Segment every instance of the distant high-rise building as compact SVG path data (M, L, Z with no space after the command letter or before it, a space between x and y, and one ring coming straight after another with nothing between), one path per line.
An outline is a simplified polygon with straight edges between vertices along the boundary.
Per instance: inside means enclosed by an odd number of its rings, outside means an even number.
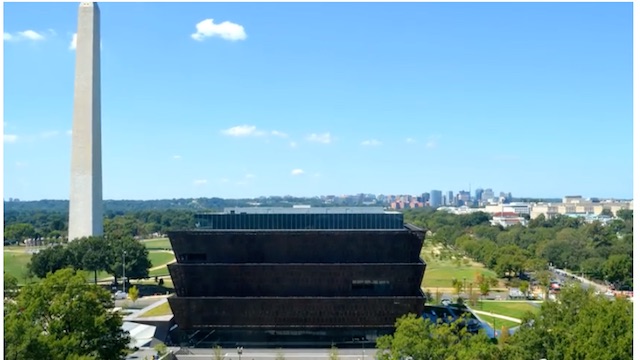
M428 202L430 199L430 194L425 192L425 193L422 194L422 199L423 197L422 201L424 202Z
M453 191L448 191L448 195L447 198L449 202L448 204L451 205L455 205L455 201L453 193Z
M461 190L458 194L458 205L460 205L469 204L471 200L471 194L469 191Z
M430 194L429 202L431 207L436 208L442 206L442 191L438 190L432 190Z
M484 201L490 201L494 199L495 195L492 189L485 189L484 193L482 195L481 199Z
M480 201L482 200L482 197L484 190L485 189L479 188L475 190L475 200Z

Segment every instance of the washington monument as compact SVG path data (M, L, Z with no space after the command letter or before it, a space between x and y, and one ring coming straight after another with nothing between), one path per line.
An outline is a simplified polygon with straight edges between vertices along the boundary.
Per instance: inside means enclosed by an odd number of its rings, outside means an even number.
M97 4L84 2L79 5L78 26L76 44L76 59L71 160L71 180L69 218L69 241L86 236L98 236L103 234L102 174L101 153L101 118L100 63L100 12Z

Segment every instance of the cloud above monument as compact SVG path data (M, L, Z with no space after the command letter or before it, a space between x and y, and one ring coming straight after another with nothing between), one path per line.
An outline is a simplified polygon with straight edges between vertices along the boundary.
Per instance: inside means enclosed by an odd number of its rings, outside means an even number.
M41 41L45 39L44 33L40 33L36 31L32 30L26 30L24 31L19 31L14 33L10 33L4 32L3 37L4 41L14 42L23 41Z
M227 21L218 24L214 23L214 19L205 19L195 25L196 29L195 33L191 34L191 38L197 41L202 41L209 37L218 37L225 40L232 41L246 40L247 36L243 26L238 24Z
M232 127L221 131L223 135L234 137L250 137L267 136L271 136L283 138L287 138L289 135L281 131L276 130L266 131L258 129L255 125L247 125L245 124Z
M304 174L304 171L301 169L295 169L291 171L291 175L296 176L298 176Z
M327 133L316 134L318 133L313 133L309 135L306 139L307 141L312 142L324 144L328 144L332 142L334 139L329 132L325 132Z

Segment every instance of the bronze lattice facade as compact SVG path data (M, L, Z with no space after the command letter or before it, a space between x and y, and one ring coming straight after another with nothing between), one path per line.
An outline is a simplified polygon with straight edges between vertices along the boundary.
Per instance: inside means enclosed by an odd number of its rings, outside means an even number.
M267 230L217 229L202 227L198 230L173 232L169 234L177 262L168 266L177 294L169 299L176 323L181 330L206 333L210 342L247 344L251 343L270 342L274 345L286 346L288 341L296 341L341 343L355 340L372 342L378 336L391 332L397 318L407 313L421 314L425 299L420 287L426 265L419 257L425 232L410 226L398 226L396 213L390 213L395 219L385 220L378 214L370 221L391 225L380 229L286 229L286 225ZM346 216L358 216L357 220L341 218L342 224L369 222L361 214L353 213ZM220 220L217 216L237 217L241 214L228 213L212 215L219 219L208 223L233 223L234 219ZM313 219L313 213L306 217L307 223L323 224ZM261 215L260 221L270 221ZM283 214L272 214L281 218Z

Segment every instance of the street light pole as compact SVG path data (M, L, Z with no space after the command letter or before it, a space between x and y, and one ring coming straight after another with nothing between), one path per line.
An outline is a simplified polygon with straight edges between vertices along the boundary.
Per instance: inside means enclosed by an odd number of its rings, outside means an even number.
M122 264L123 276L123 282L122 286L123 290L121 291L125 292L126 275L125 264L125 259L126 251L123 251L122 259L123 265Z

